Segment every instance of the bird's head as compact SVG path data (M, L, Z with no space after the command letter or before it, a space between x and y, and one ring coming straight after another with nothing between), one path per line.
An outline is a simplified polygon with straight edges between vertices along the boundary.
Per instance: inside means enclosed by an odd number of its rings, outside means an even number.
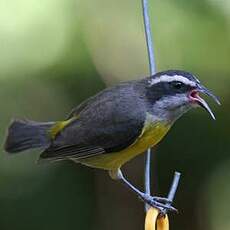
M209 106L206 102L199 94L204 94L213 98L216 103L220 104L218 99L212 92L202 85L196 77L190 73L184 71L176 70L167 70L169 71L160 72L148 78L147 83L147 98L152 106L152 114L159 118L165 119L173 121L180 117L184 113L190 109L196 107L201 107L205 109L209 113L214 120L215 117Z

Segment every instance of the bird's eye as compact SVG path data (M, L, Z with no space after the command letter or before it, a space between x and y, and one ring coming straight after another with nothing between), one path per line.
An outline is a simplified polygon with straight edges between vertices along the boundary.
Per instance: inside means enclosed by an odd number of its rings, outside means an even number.
M183 87L183 83L182 83L178 81L173 81L175 82L171 82L172 87L175 89L181 89Z

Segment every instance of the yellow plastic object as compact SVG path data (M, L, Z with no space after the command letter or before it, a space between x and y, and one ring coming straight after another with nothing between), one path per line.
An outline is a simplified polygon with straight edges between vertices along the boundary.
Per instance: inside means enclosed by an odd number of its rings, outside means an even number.
M145 230L169 230L169 222L168 217L167 215L160 217L159 216L159 210L158 210L154 208L150 208L147 212L146 214L145 225Z

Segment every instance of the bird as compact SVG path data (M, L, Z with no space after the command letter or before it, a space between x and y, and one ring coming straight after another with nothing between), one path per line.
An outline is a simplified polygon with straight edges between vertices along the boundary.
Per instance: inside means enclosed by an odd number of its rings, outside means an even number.
M6 140L4 145L5 151L12 154L35 148L42 149L39 159L40 162L46 161L50 162L64 160L70 160L90 167L107 170L112 178L121 181L133 191L147 203L154 207L161 209L165 208L174 210L174 207L164 203L168 199L157 197L151 197L134 187L122 174L121 167L136 156L157 145L167 133L173 125L181 116L192 108L201 107L207 111L214 120L215 116L207 103L199 94L204 94L214 99L217 104L221 104L219 100L210 90L203 86L196 76L191 73L180 70L166 70L144 78L121 83L105 89L84 101L78 106L72 110L68 117L62 121L46 122L39 122L22 119L16 119L12 121L8 128Z

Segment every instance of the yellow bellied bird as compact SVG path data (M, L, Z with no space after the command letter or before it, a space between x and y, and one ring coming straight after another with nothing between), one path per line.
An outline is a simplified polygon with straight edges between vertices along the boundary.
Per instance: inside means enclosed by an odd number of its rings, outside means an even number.
M166 199L148 196L137 189L125 179L120 170L121 166L136 156L159 143L172 126L177 119L192 108L197 107L202 107L215 119L214 115L205 100L200 97L199 92L211 96L219 105L219 100L211 91L204 87L194 75L188 72L177 70L168 70L140 80L136 80L122 83L106 89L91 97L74 109L65 121L49 122L38 122L27 120L15 120L10 124L5 144L5 150L10 153L15 153L34 148L39 148L43 150L39 159L43 161L72 160L90 167L108 170L112 178L119 179L142 198L146 202L155 207L160 208L169 208L164 202Z

